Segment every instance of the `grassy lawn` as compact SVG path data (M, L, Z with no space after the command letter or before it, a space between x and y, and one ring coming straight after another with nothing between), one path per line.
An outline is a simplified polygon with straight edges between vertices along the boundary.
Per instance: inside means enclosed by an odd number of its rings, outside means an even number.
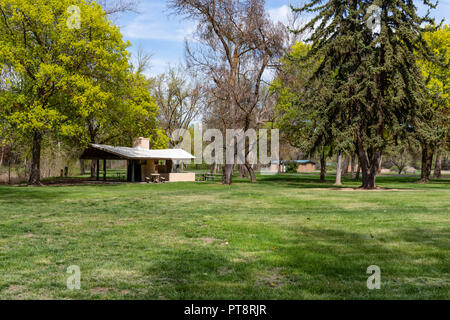
M417 178L382 177L378 179L379 186L393 190L365 191L347 189L360 184L346 180L344 189L333 188L332 182L320 185L316 176L259 176L256 186L239 179L229 188L216 182L159 184L132 184L29 188L0 186L0 299L41 299L323 299L449 299L450 267L450 179L435 181L428 185L415 183ZM66 289L67 269L71 264L81 267L81 290ZM366 269L369 265L378 265L381 269L381 290L368 290Z

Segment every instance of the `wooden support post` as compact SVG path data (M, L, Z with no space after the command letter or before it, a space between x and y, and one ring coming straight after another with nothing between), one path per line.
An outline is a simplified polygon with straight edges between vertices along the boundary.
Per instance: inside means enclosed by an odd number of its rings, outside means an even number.
M172 173L173 167L173 161L171 160L166 160L166 168L167 173Z
M97 167L96 178L97 181L99 181L99 176L100 172L99 167L100 162L98 158L97 160L96 167Z
M103 159L103 181L107 182L106 181L106 159Z

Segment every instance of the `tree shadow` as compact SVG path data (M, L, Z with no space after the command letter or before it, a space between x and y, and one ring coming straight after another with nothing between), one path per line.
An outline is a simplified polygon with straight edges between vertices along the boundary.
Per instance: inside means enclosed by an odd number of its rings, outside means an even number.
M149 298L155 298L162 294L165 294L164 298L175 299L220 299L232 296L237 299L244 299L248 297L244 292L240 293L239 287L241 288L245 287L248 280L252 277L251 264L244 261L232 261L232 254L223 248L190 247L184 249L180 248L164 250L158 254L158 259L152 263L145 273L150 279L150 289L148 293Z
M171 292L168 298L185 299L270 299L274 297L289 299L321 296L331 298L406 297L410 294L418 293L440 298L446 295L445 288L439 284L430 284L424 288L417 285L423 278L442 279L448 271L443 256L448 248L448 230L439 231L428 229L427 233L435 233L435 236L415 236L417 228L393 230L391 235L375 236L335 229L323 229L307 227L299 227L294 232L300 236L278 237L271 237L265 250L246 249L191 247L171 249L158 254L158 260L146 271L151 280L153 288L152 297L160 292ZM385 292L370 293L366 286L367 268L371 265L377 265L382 269ZM395 242L410 242L422 246L423 241L427 241L426 248L413 249L410 245L395 246ZM253 259L235 259L244 256L253 256ZM265 279L262 274L268 275Z
M424 227L417 227L398 230L396 234L405 242L419 244L428 247L433 247L448 250L446 251L450 252L450 228L443 225L442 229L437 230Z
M289 187L309 189L308 188L332 189L337 190L345 188L358 188L362 185L361 178L358 182L356 179L344 176L342 179L342 186L336 186L333 176L327 176L325 182L320 182L320 178L319 175L306 174L295 174L289 175L281 174L279 175L258 176L257 179L258 183L269 184L278 184L282 183ZM422 184L418 183L420 178L413 177L379 176L377 179L377 185L386 190L402 188L400 189L444 189L450 189L450 179L443 178L439 179L432 179L429 184ZM247 179L237 179L235 180L241 183L250 183ZM396 183L400 186L395 186Z
M121 184L91 184L89 185L77 185L65 186L62 189L61 186L48 186L36 187L24 185L20 186L0 186L0 200L4 203L13 203L22 202L28 200L40 200L44 201L62 199L70 199L71 195L73 195L74 190L72 187L100 188L113 187L117 187ZM89 193L85 194L88 198Z
M372 237L370 233L366 235L334 229L317 229L302 227L297 231L310 241L300 243L296 240L291 240L280 250L280 254L286 264L298 269L312 277L318 274L326 275L328 279L333 279L338 282L344 277L367 278L365 271L368 266L374 264L385 270L390 277L406 277L414 275L421 277L430 276L428 277L444 276L448 270L443 259L436 259L437 256L445 255L449 248L448 238L449 234L449 229L440 231L428 229L417 235L417 228L410 228L392 231L391 235L376 235ZM422 248L413 248L409 245L397 246L393 243L408 242Z

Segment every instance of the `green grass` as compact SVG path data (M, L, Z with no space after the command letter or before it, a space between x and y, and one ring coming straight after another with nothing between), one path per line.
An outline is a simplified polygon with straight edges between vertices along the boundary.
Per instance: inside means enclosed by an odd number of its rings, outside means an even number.
M334 188L331 181L327 184L318 183L316 176L306 175L260 176L255 186L242 179L228 187L215 182L187 183L99 185L59 187L0 187L0 298L7 299L341 299L449 299L450 270L450 179L445 179L426 185L416 183L417 178L379 177L377 185L393 190L367 191ZM71 264L81 267L81 290L66 289L67 269ZM378 265L381 269L381 290L368 290L366 269L369 265ZM345 188L359 186L357 182L345 181Z

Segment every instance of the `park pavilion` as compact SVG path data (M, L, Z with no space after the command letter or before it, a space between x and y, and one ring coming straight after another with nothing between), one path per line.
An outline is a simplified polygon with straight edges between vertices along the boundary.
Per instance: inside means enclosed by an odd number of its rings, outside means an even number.
M135 140L132 148L95 144L91 144L84 151L79 159L97 161L97 180L100 180L100 161L103 161L103 180L106 180L106 160L127 160L127 170L126 179L128 182L163 181L171 182L190 181L195 181L195 173L189 172L178 172L178 164L182 161L190 161L196 157L181 149L163 149L151 150L149 147L149 139L141 137Z

